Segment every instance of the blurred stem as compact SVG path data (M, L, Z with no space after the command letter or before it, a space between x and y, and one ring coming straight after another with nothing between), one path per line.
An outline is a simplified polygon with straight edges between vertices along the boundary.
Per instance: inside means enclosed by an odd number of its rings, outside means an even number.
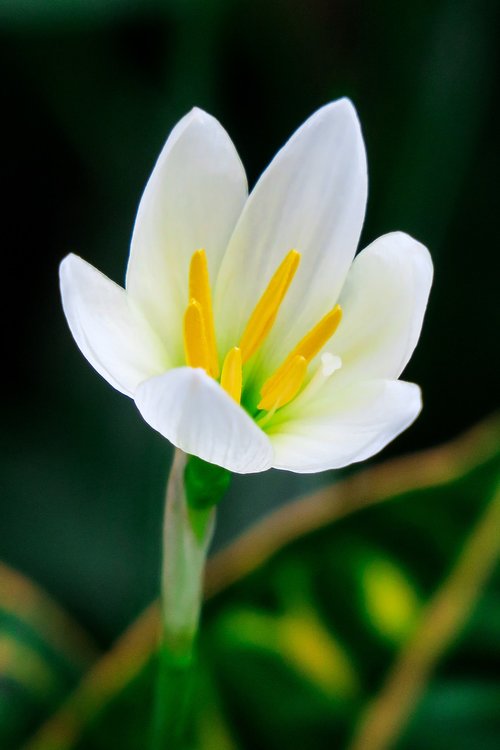
M163 559L161 593L161 638L158 656L158 666L152 748L156 750L183 750L186 746L185 731L190 703L191 674L194 657L194 646L200 615L205 562L214 527L215 508L193 508L188 505L185 484L185 470L188 456L176 448L167 487L163 534Z
M417 704L436 665L465 623L481 593L500 556L500 485L468 538L455 565L442 585L425 608L415 632L397 658L379 693L367 707L351 742L347 750L388 750L395 744Z

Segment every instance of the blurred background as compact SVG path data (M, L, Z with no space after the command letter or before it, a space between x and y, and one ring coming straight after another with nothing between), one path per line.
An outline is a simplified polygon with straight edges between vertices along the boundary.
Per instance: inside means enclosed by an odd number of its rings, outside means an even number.
M357 107L366 140L370 177L368 210L361 247L386 232L400 228L429 246L435 265L435 281L422 339L404 377L423 386L424 410L417 423L372 462L448 441L490 413L498 405L498 120L498 3L493 0L380 0L78 0L0 0L0 61L2 69L3 389L0 464L0 559L41 585L90 633L98 648L106 648L157 594L163 490L170 458L169 446L142 422L133 404L109 387L84 361L67 330L59 299L57 269L62 257L73 250L122 284L136 207L152 166L173 124L195 104L215 115L231 134L253 184L275 152L311 112L330 100L347 94ZM329 476L300 477L274 472L236 479L221 507L215 544L219 548L254 521L299 494L340 478ZM458 524L451 504L446 522Z

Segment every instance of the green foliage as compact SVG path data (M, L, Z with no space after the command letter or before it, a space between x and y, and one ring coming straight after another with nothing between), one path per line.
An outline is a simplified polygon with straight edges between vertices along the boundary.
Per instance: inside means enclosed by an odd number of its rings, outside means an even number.
M301 500L247 536L252 546L244 539L211 563L207 585L214 593L206 604L194 688L194 708L190 723L193 750L258 750L348 748L352 734L407 650L430 626L429 649L440 634L449 610L457 613L451 633L442 641L409 716L399 726L396 746L402 750L493 749L499 741L500 721L498 714L500 651L496 635L498 631L500 578L490 575L500 552L498 533L498 491L500 475L499 422L492 422L455 446L387 464ZM117 647L60 714L57 738L48 724L26 750L102 750L112 745L127 750L143 747L151 718L155 614L150 612ZM426 646L412 657L415 671L426 657ZM308 519L309 532L302 533L296 518ZM65 723L73 727L68 739L60 739ZM231 580L231 565L236 572L232 585L224 585L219 579ZM114 691L101 690L107 683L116 685ZM404 677L411 689L412 669ZM463 584L452 584L453 576L460 576ZM436 614L439 601L446 611ZM496 506L497 516L487 516Z
M22 576L4 565L0 565L0 747L4 750L14 750L19 747L19 742L45 717L57 708L61 701L75 685L96 658L97 652L91 642L79 627L46 595Z

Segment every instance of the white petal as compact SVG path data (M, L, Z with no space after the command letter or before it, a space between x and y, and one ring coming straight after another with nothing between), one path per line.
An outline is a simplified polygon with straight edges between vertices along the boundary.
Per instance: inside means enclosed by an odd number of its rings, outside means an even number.
M131 397L139 382L164 371L169 365L164 348L140 313L130 302L125 291L95 268L76 255L70 254L62 262L60 268L60 283L64 311L71 331L79 348L90 363L114 388Z
M229 137L217 120L199 109L194 109L179 122L172 132L161 153L141 199L133 234L126 286L128 291L139 304L159 334L169 342L170 357L178 364L183 363L182 337L182 316L188 301L188 270L191 257L197 249L206 248L210 275L214 281L223 254L247 196L247 184L243 166Z
M237 343L254 306L277 267L290 249L296 249L302 253L301 264L289 291L262 356L270 365L277 364L310 327L335 303L356 249L364 217L367 189L367 171L364 144L356 112L349 100L343 99L323 107L307 120L278 153L258 182L247 202L221 266L216 289L216 313L219 330L224 329L226 348Z
M269 436L275 453L274 467L301 473L308 473L338 468L364 460L379 451L413 422L421 409L420 389L416 385L401 381L378 380L354 384L339 391L331 401L319 400L303 415L297 413L271 429Z
M405 367L418 341L432 281L433 267L429 252L423 245L404 233L396 232L381 237L360 253L349 272L339 301L343 309L343 320L328 346L342 358L343 368L334 387L341 381L350 382L354 379L397 378Z
M178 447L188 453L237 473L253 473L268 469L272 463L272 449L268 438L257 426L244 410L233 401L212 378L208 377L203 370L183 367L142 383L139 387L135 396L136 403L143 417L152 427Z

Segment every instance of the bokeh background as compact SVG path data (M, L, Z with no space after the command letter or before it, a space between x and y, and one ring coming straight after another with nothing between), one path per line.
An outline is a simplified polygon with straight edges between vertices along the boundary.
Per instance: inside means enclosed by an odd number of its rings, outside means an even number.
M86 0L0 0L0 61L2 72L2 218L3 390L0 463L0 559L45 587L91 635L100 650L106 648L157 594L163 490L170 458L169 447L140 420L133 404L109 387L82 359L65 324L58 295L57 266L64 255L74 250L120 283L123 278L131 231L141 191L170 128L195 104L216 115L231 134L253 184L276 150L311 112L330 100L347 94L357 106L366 141L370 176L368 211L361 246L394 228L408 232L429 246L435 265L435 281L422 339L404 377L422 385L425 407L417 423L373 461L433 446L458 435L497 407L499 360L498 331L498 96L497 89L499 4L493 0L380 0ZM236 479L220 510L215 547L221 547L252 522L293 497L339 478L335 476L298 477L278 472ZM457 522L449 505L449 522Z

